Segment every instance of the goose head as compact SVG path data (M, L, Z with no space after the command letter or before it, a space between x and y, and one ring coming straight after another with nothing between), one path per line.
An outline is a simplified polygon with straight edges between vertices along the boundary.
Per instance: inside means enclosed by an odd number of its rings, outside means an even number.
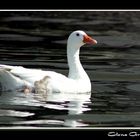
M74 46L79 48L85 44L92 44L93 45L97 44L97 41L89 36L83 31L79 30L73 32L69 35L68 40L68 46Z

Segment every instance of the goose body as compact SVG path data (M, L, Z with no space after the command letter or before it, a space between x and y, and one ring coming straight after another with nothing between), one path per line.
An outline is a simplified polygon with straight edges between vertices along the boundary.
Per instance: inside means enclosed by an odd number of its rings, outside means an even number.
M79 57L80 47L87 43L88 44L93 44L93 45L97 43L97 41L88 36L85 32L79 30L77 31L72 32L68 38L67 45L67 57L68 61L69 71L68 77L62 74L51 71L46 71L34 69L30 69L22 67L23 66L18 66L0 65L0 90L5 91L21 89L24 89L25 87L34 88L36 92L37 91L45 90L47 92L57 92L80 93L91 92L91 83L89 78L87 74L81 64Z

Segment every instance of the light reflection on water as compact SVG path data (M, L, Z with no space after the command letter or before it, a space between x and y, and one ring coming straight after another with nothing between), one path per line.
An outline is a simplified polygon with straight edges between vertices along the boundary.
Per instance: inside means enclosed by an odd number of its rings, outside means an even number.
M69 118L70 119L64 118L68 115L75 115L82 114L83 112L91 110L88 106L90 102L90 94L83 95L79 94L79 95L64 94L59 94L47 95L46 101L45 99L44 101L44 97L38 96L40 95L37 96L33 93L26 94L18 92L10 92L8 93L2 93L0 100L1 109L0 112L2 113L0 116L2 116L19 117L19 120L11 121L10 122L10 119L8 124L23 125L32 125L34 124L39 125L43 125L41 124L48 126L51 121L52 127L55 125L56 119L53 119L53 114L56 118L61 114L65 115L63 116L65 117L60 119L62 120L57 119L57 125L64 126L69 126L74 127L81 126L85 126L85 124L81 122L77 121L82 119L75 120L73 117L73 119ZM44 108L44 113L43 111L39 113L38 112L34 113L32 113L36 110L37 111L41 111L40 107ZM38 115L39 115L39 119L34 120L34 118ZM26 116L28 118L33 117L31 120L26 120ZM45 115L45 120L40 119ZM22 122L21 120L20 122L20 118L23 118ZM45 122L46 119L50 119L46 121ZM20 110L21 111L18 111L16 110ZM15 111L11 111L14 110L15 110ZM50 118L48 117L51 116Z
M106 14L109 16L102 16L106 13L90 12L85 12L85 16L83 13L77 12L77 14L69 13L66 14L59 12L53 14L49 12L43 13L23 13L8 13L4 15L1 12L0 31L0 64L21 65L30 68L34 68L59 72L67 75L68 71L66 52L66 41L67 37L71 31L79 29L85 30L89 34L95 38L99 43L95 46L85 46L81 48L81 53L80 57L83 65L87 72L92 82L92 90L91 95L50 95L45 101L40 98L36 98L33 93L25 95L24 93L18 92L6 92L8 93L1 92L0 101L0 126L33 127L79 127L124 126L140 126L139 121L140 109L140 95L139 97L140 89L139 87L140 83L140 74L139 57L140 51L139 47L140 43L139 38L139 27L136 23L140 20L138 16L132 12L129 18L131 18L132 24L125 19L125 14L121 13L117 21L110 13Z

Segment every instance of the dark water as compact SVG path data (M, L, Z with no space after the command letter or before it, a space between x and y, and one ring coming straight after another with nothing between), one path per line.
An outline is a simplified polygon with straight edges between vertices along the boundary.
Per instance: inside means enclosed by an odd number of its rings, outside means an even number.
M33 93L27 95L21 92L0 92L0 127L17 128L26 128L79 127L89 128L106 127L135 127L140 126L140 47L140 12L119 12L95 11L85 12L47 11L42 12L24 11L25 12L17 11L18 12L9 11L5 12L1 11L0 14L0 64L21 65L28 68L32 68L55 71L67 75L68 72L68 68L66 56L66 41L69 34L73 31L78 29L83 30L98 41L97 46L89 46L87 45L81 48L81 53L80 55L81 61L91 80L92 84L92 91L91 95L65 95L67 96L56 95L49 97L46 102L34 97Z

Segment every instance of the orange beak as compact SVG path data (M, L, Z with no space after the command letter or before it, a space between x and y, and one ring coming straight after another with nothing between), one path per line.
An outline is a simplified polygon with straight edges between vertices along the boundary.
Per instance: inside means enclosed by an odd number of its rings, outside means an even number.
M83 42L87 44L92 44L93 45L97 44L97 41L94 39L93 39L87 35L84 35L84 37Z

